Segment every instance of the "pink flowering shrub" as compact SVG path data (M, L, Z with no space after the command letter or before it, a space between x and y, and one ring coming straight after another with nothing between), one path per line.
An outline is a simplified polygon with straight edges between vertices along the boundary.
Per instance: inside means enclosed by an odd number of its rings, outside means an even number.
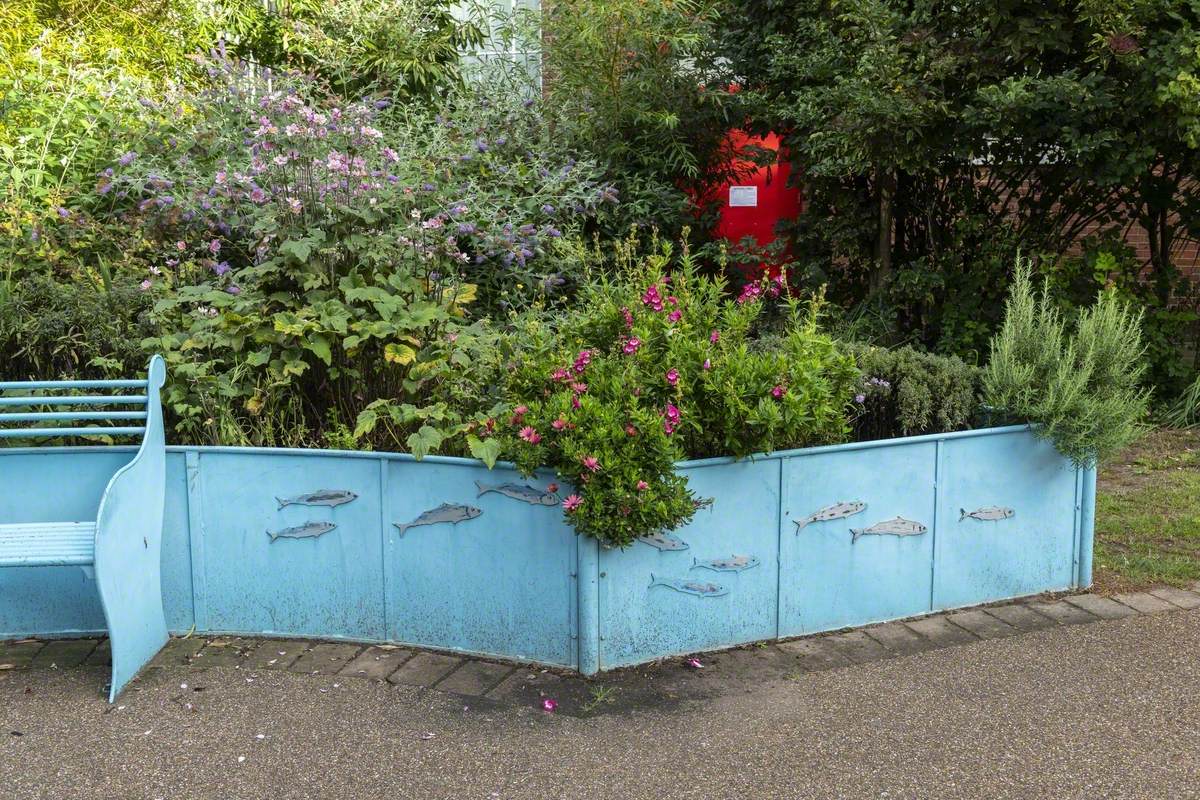
M576 530L613 545L626 546L637 537L688 523L700 501L673 467L679 459L720 455L746 456L756 452L842 441L846 436L859 376L853 361L819 326L820 301L783 300L788 320L781 338L769 349L756 349L750 336L764 308L761 296L729 299L722 281L700 275L687 253L676 261L667 247L650 257L623 265L618 278L597 281L585 288L576 312L562 318L555 327L532 329L509 378L508 396L519 412L497 430L504 451L526 473L547 465L575 487L563 511Z

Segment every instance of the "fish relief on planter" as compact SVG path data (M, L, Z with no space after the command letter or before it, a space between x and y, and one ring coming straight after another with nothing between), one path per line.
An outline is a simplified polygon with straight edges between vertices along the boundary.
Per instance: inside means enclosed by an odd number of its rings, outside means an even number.
M985 506L969 512L965 509L960 509L960 514L959 523L969 518L982 521L997 521L1012 518L1016 512L1012 509L1007 507L991 506Z
M660 578L651 573L650 589L656 586L663 586L685 594L704 597L716 597L728 594L729 590L725 587L714 583L698 581L684 578Z
M719 572L740 572L757 566L761 563L757 556L735 555L731 557L705 560L694 559L692 569L701 568Z
M898 516L891 519L879 522L867 528L851 529L852 543L856 543L859 537L873 535L911 536L924 534L928 529L924 524Z
M327 490L323 489L289 498L275 498L279 505L279 509L292 505L317 506L326 506L332 508L354 501L359 496L350 490Z
M525 484L511 483L511 482L495 485L484 484L480 481L475 481L478 490L477 498L489 493L497 493L513 499L533 505L552 507L558 505L558 498L555 492L557 486L553 485L544 490Z
M337 527L334 523L326 522L309 522L301 525L290 527L274 532L270 531L266 532L272 542L280 538L298 539L309 538L317 538L333 530Z
M842 501L825 507L815 512L803 520L793 520L797 528L797 534L808 524L845 518L860 513L865 510L867 503L860 501Z
M685 542L667 533L659 532L653 534L637 537L638 541L649 545L661 551L680 551L689 549L689 545Z
M435 508L425 511L412 521L405 523L393 523L401 537L411 527L425 526L443 523L450 523L456 525L460 522L480 517L483 512L478 508L461 504L455 504L443 503Z

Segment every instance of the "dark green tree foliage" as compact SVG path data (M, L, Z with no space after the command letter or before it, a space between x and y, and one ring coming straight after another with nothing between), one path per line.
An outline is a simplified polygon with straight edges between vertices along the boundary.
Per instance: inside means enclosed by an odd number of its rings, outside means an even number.
M1000 319L1010 266L1018 249L1052 264L1094 226L1119 232L1136 223L1151 235L1148 278L1161 305L1181 286L1172 260L1184 243L1200 234L1200 199L1193 181L1200 159L1197 148L1199 8L1188 0L1049 2L956 2L880 0L726 0L724 50L759 101L759 127L784 131L791 156L800 166L809 206L792 232L802 264L812 278L831 282L831 297L850 307L869 298L895 332L914 335L925 345L976 357Z
M612 165L611 179L620 187L622 222L655 225L671 237L693 221L693 190L701 189L722 177L730 162L725 133L740 122L738 94L729 92L729 71L713 50L717 20L713 0L556 0L545 3L543 24L546 46L546 89L554 107L562 111L564 135L601 162Z

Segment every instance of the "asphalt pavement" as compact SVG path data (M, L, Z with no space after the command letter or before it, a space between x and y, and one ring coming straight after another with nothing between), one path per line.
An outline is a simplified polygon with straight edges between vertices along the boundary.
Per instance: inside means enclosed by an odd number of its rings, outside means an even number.
M0 671L0 798L206 798L246 800L300 798L672 798L1200 798L1200 609L1047 627L1014 635L815 671L764 670L761 681L693 669L676 701L621 702L632 681L593 682L589 714L546 713L537 702L506 704L410 686L324 674L165 663L145 675L111 708L99 696L105 673L101 665Z

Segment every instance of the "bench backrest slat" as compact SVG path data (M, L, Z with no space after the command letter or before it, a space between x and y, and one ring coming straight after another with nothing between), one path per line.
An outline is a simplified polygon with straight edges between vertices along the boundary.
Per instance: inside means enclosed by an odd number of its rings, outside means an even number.
M0 397L0 406L15 406L32 407L44 405L146 405L147 395L64 395L62 396L36 396Z
M77 420L146 420L149 412L143 411L124 411L112 410L110 411L69 411L0 413L0 426L8 423Z
M145 427L130 427L102 426L99 427L35 428L16 428L0 429L0 438L60 437L69 436L142 436L145 432Z
M146 379L115 379L111 380L48 381L0 381L0 391L23 390L37 390L41 389L50 390L85 389L126 389L133 388L146 389L147 383Z
M149 417L149 377L140 379L86 380L68 381L0 381L0 440L98 436L144 438ZM85 423L68 428L63 424L77 421ZM6 408L16 409L15 413L1 413ZM115 423L104 426L96 424L101 422Z

